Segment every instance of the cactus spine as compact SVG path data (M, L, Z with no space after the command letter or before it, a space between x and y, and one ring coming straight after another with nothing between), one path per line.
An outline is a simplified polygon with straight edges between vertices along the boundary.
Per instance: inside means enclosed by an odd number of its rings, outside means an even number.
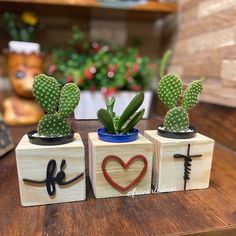
M69 124L67 120L68 115L72 113L76 106L78 105L80 96L80 90L75 84L71 83L67 84L61 89L59 84L55 78L48 76L44 74L39 74L41 75L36 76L33 84L33 93L36 100L42 107L46 114L39 123L37 131L39 135L42 135L48 137L52 137L65 136L70 134L71 130Z
M182 93L183 87L181 79L174 75L165 75L160 81L158 92L159 97L162 103L166 105L169 109L164 119L164 129L168 131L172 131L183 132L188 130L189 126L189 119L188 115L187 110L195 106L198 101L198 97L202 91L202 80L196 80L190 83L190 84L184 92L181 106L178 106L178 102L180 97Z

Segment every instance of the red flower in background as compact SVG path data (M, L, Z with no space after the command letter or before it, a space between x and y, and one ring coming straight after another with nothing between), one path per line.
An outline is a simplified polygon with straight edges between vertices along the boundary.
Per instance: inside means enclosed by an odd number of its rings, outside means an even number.
M126 80L130 83L131 83L135 80L131 77L127 77Z
M73 82L73 77L71 76L67 76L66 78L66 82L69 83Z
M139 65L137 64L136 64L133 66L133 70L136 74L139 70Z
M57 65L53 64L51 65L50 65L48 69L48 73L52 74L53 73L56 71L56 66Z
M95 92L96 90L96 86L95 85L91 85L89 88L89 89L91 92Z
M140 85L132 85L131 88L132 91L141 91L142 89Z
M109 88L103 87L102 86L101 91L104 95L104 96L108 97L113 95L116 91L116 88L112 87Z
M84 70L84 74L87 80L91 80L93 77L93 73L90 72L90 70Z
M94 52L99 52L101 48L100 47L98 43L97 42L93 42L92 45L92 49L93 47Z
M118 69L118 65L108 65L108 72L112 72L115 73Z

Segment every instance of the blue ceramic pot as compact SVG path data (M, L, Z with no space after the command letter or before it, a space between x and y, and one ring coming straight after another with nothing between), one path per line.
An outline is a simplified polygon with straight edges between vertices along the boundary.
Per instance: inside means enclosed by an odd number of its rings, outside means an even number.
M125 134L111 134L107 133L105 128L98 128L97 131L99 139L106 142L119 143L131 142L137 140L139 132L139 130L134 128L129 132L131 133Z

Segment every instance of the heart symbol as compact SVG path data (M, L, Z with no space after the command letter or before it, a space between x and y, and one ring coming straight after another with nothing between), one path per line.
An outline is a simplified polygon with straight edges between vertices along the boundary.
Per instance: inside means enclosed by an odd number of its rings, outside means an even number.
M109 183L116 189L121 192L125 192L132 188L134 186L141 181L145 174L146 174L147 170L148 163L146 158L142 155L137 155L129 159L128 162L125 163L122 159L117 156L113 155L110 155L105 157L102 163L102 169L104 176ZM128 185L124 187L115 182L107 172L106 167L107 163L111 161L115 161L119 163L125 171L126 170L127 170L132 163L136 161L142 161L144 164L144 166L142 170L138 176Z

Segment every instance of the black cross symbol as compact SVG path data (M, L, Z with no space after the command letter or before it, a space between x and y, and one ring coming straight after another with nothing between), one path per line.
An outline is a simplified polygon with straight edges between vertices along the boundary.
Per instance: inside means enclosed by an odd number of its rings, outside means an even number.
M174 154L174 158L184 158L184 174L183 179L184 177L184 190L186 190L186 186L187 180L190 180L191 165L192 159L194 157L200 157L203 155L190 155L190 144L188 144L187 155L179 154Z

